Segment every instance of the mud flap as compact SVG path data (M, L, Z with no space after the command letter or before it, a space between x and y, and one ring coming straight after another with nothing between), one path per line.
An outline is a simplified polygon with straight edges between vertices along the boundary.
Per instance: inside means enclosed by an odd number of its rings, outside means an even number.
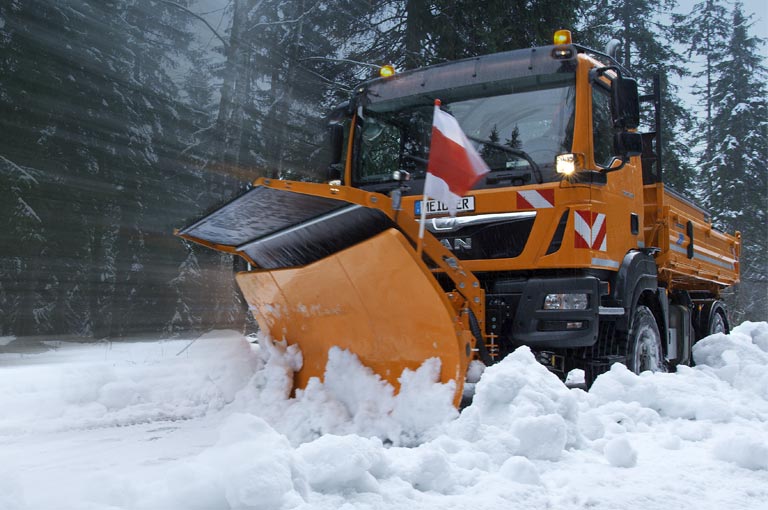
M399 390L398 379L404 369L417 369L427 358L438 357L441 362L440 382L456 381L455 402L457 406L462 394L464 376L470 359L471 334L460 326L452 305L427 268L416 256L415 251L402 234L396 229L387 229L369 239L305 266L243 273L237 274L237 281L261 328L277 340L285 339L289 344L298 344L303 354L304 366L295 376L295 388L304 388L311 377L323 377L329 349L334 346L351 351L366 365Z

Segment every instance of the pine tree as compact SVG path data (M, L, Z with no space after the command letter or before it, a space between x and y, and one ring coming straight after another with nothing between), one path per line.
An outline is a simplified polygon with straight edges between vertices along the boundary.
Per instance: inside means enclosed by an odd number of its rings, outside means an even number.
M343 20L348 42L341 47L352 49L345 56L352 60L379 63L393 63L398 69L409 69L451 60L551 43L555 29L576 26L578 0L557 1L543 0L535 2L506 2L495 0L480 5L468 0L387 0L375 3L355 2L336 2L340 11L351 13Z
M45 221L55 201L47 200L51 190L56 187L58 174L46 172L55 168L47 157L46 143L61 128L49 120L48 110L59 105L56 94L62 86L54 77L56 69L45 65L48 48L33 36L36 30L43 30L61 20L54 9L44 6L30 7L19 2L0 5L0 52L3 56L0 61L0 204L0 301L2 305L0 331L19 336L41 334L51 329L51 307L57 283L55 276L59 270L55 247L51 246L58 232Z
M500 137L497 125L494 125L492 128L488 138L488 143L483 144L480 150L480 155L492 169L502 168L506 161L507 154L504 150L499 148L500 142Z
M701 70L691 75L697 82L693 89L693 93L697 96L699 105L703 107L705 114L704 118L699 124L698 135L695 139L698 145L703 146L703 150L698 160L697 168L705 168L711 165L713 154L713 112L714 108L713 93L715 78L715 64L722 60L727 47L727 41L730 31L727 11L721 0L704 0L694 5L687 18L688 22L684 28L683 35L689 44L688 57L695 55L703 59ZM712 190L708 189L709 179L703 179L702 199L708 207Z
M510 137L505 141L506 145L514 149L521 149L522 143L520 139L520 133L519 128L516 124L511 133Z
M0 303L25 301L13 307L32 319L21 322L3 319L3 330L10 322L14 334L69 333L100 338L131 334L137 328L159 331L176 304L170 292L159 292L173 277L187 250L172 235L172 228L190 219L190 211L200 202L205 207L227 198L226 185L236 181L226 175L193 169L183 161L185 147L199 127L200 114L178 101L181 94L173 71L192 40L183 2L148 1L18 0L2 6L0 77L0 156L35 176L37 184L20 190L20 195L45 228L18 221L18 240L44 231L45 239L38 244L28 241L26 281L8 272L0 272ZM197 310L218 309L204 291L196 298ZM3 254L13 246L13 241L3 238ZM218 259L202 257L207 263L218 264ZM9 199L3 206L19 202Z
M188 253L187 257L178 268L178 276L172 279L170 285L176 297L176 306L171 319L167 321L164 332L168 336L177 336L184 332L199 331L203 328L202 319L204 315L200 310L196 310L194 306L201 291L201 287L205 286L203 275L195 253L189 243L185 243Z
M436 14L431 26L435 47L435 57L438 61L455 59L552 43L553 34L557 29L573 27L576 23L578 0L540 0L535 2L494 0L484 2L481 9L473 0L435 0L433 10Z
M324 35L325 29L323 22L327 15L322 14L321 4L307 1L287 2L283 0L273 0L262 3L255 13L261 21L253 28L255 46L259 48L254 58L257 69L254 81L268 82L269 86L255 92L253 98L258 117L259 131L254 149L258 148L268 176L297 179L321 179L324 175L313 175L313 168L308 164L312 154L317 148L316 133L322 131L324 89L328 85L322 82L322 73L329 67L318 58L329 55L333 49ZM316 58L312 63L319 72L314 72L304 64L306 57Z
M768 287L768 216L768 172L764 161L768 153L768 109L765 84L768 74L759 50L765 41L749 34L750 20L744 15L742 4L737 2L733 10L731 34L721 62L715 65L716 80L711 100L715 106L712 129L712 164L703 170L705 177L711 180L712 193L710 203L716 225L728 231L740 230L744 238L741 261L741 283L735 299L735 310L743 311L743 318L762 321L768 314L768 305L765 298Z
M51 302L41 300L42 286L39 281L39 265L45 252L46 236L42 220L31 204L39 185L38 180L31 173L0 154L0 247L0 273L3 277L0 283L0 336L13 334L19 336L31 335L39 331L42 322L46 320L45 313Z

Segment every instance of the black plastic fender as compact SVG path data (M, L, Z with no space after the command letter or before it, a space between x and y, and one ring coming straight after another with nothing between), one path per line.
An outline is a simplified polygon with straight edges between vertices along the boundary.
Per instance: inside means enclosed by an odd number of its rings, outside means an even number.
M632 314L643 292L650 291L656 296L658 291L657 268L654 258L646 252L634 250L626 254L616 276L611 294L611 298L620 306L625 309L625 315L617 320L616 328L624 332L628 330ZM663 328L665 324L659 324Z
M697 319L694 322L694 327L696 334L696 341L708 336L710 322L715 313L722 312L724 319L727 331L730 332L731 325L728 317L727 308L724 302L719 300L712 300L706 302L702 307Z

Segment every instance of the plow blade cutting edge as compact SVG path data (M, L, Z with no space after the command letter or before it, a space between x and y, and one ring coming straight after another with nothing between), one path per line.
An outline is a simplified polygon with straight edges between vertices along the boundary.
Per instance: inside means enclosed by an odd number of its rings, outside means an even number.
M459 405L464 377L471 355L472 334L462 324L461 315L391 217L382 210L341 200L264 187L258 187L177 234L212 248L240 255L260 269L237 274L237 282L260 327L276 340L298 345L303 354L303 366L294 376L294 388L304 388L311 377L319 377L322 381L331 346L346 349L357 355L361 362L399 390L399 377L404 369L416 370L426 359L437 358L441 361L440 382L456 381L454 404Z

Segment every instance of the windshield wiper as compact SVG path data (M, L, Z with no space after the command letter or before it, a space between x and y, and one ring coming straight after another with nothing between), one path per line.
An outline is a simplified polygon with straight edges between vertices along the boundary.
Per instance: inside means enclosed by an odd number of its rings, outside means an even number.
M420 165L425 167L426 168L428 164L428 160L424 158L407 153L403 152L401 155L401 159L405 160L409 160L419 164Z
M543 177L540 169L537 163L524 151L490 141L468 135L466 135L468 139L503 151L525 160L533 170L539 184L543 183Z

